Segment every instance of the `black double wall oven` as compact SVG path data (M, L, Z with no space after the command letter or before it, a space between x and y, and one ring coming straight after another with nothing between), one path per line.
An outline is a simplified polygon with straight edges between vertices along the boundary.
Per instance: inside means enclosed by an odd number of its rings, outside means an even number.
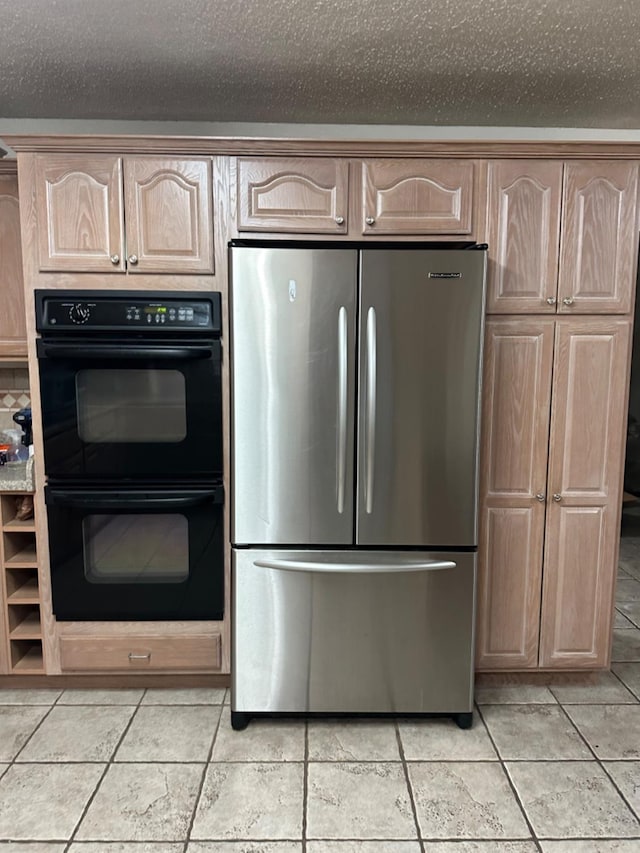
M223 619L224 612L221 357L221 301L219 292L36 291L37 350L39 364L53 608L58 620L166 620Z

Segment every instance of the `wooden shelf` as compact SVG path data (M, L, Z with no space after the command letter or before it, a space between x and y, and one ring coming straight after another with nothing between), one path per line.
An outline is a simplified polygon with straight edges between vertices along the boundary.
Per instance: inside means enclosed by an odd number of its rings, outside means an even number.
M18 567L23 568L37 568L37 556L35 543L31 543L22 550L13 556L5 560L5 566L8 568Z
M33 519L23 520L13 519L4 523L3 528L5 532L22 532L35 533L35 523Z
M40 600L39 597L39 590L37 578L29 578L26 583L20 587L7 597L7 604L38 604Z
M30 612L17 626L10 631L9 636L11 640L41 639L42 637L40 618L38 612Z
M30 647L26 653L13 665L12 672L22 674L43 674L43 662L42 647L39 642Z

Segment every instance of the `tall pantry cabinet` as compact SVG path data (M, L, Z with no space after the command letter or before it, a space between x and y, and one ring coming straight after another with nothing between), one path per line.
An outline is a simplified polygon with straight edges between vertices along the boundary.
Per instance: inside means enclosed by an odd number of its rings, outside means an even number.
M631 320L638 247L637 206L638 167L635 162L615 161L570 162L513 160L488 163L488 240L490 251L482 422L493 425L482 438L477 663L480 670L549 668L590 669L608 666L619 532L631 334Z

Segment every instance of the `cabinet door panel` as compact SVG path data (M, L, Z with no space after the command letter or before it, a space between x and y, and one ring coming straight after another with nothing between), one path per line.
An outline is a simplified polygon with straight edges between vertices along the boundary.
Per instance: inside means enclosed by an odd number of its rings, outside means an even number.
M635 283L638 246L636 204L637 200L638 169L636 163L598 161L590 163L575 162L566 164L563 198L563 218L559 283L559 310L566 313L628 313L631 309Z
M347 230L348 202L348 164L346 160L318 158L261 158L257 159L239 158L237 162L238 180L238 231L260 231L344 234Z
M555 313L556 309L562 177L562 163L514 160L489 163L488 180L488 225L489 265L487 309L490 313Z
M545 548L540 654L540 666L562 668L606 666L609 659L610 624L617 564L628 386L628 367L631 325L629 321L607 318L558 321L554 367L548 492L553 496L549 502Z
M124 162L128 271L134 273L213 273L213 239L211 179L211 163L207 160L139 158L126 158ZM132 255L138 260L132 262Z
M36 198L38 227L39 267L41 271L116 272L124 270L123 245L123 212L121 160L116 157L73 155L37 155L36 160Z
M554 330L554 320L495 320L487 322L483 390L483 422L481 460L478 605L477 664L479 669L531 668L537 665L545 506L546 475Z
M378 234L470 234L472 230L472 203L474 172L474 162L467 160L447 160L386 158L365 160L362 165L362 231L363 235Z
M12 176L0 176L0 296L2 300L0 311L0 355L27 355L27 339L21 249L20 222L17 179Z

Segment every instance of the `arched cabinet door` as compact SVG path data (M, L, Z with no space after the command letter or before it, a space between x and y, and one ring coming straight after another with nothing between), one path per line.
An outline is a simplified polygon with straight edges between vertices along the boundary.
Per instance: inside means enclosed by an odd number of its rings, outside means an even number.
M487 312L497 314L555 314L557 309L558 256L563 168L562 163L553 161L503 160L488 163L488 178L487 219L489 252Z
M346 234L348 226L348 162L342 159L295 157L289 158L266 157L262 158L237 158L238 231L254 231L304 233Z
M213 245L211 164L208 160L131 157L124 159L125 210L127 239L126 254L127 271L132 273L213 273Z
M36 195L38 230L39 267L41 271L122 272L124 268L123 200L122 195L122 170L121 159L117 157L76 155L46 155L36 156Z
M361 166L362 204L361 211L361 229L364 236L380 234L399 235L469 235L473 232L472 213L472 200L475 163L471 160L453 160L382 158L365 160Z
M14 175L0 175L0 294L2 298L2 307L0 311L0 355L27 355L27 340L21 250L20 221L17 179Z
M638 167L636 163L620 161L595 161L591 162L568 162L565 167L558 297L558 311L565 314L596 314L627 313L631 311L634 291L638 250L637 205L638 181Z

